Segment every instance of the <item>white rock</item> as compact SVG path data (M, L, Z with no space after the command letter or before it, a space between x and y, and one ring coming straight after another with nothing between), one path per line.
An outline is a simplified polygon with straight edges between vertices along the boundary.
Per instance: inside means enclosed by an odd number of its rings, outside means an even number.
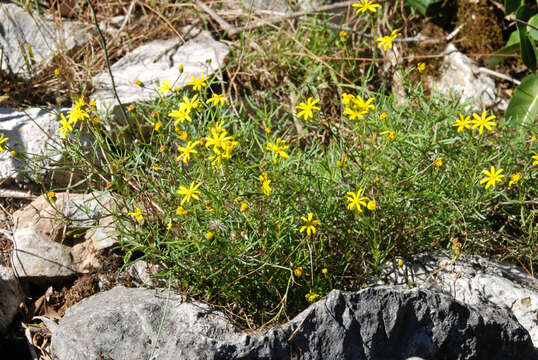
M40 16L35 12L29 12L14 4L0 4L0 45L2 49L0 61L1 68L24 78L30 78L41 70L44 65L59 51L67 51L88 41L91 25L65 21L56 23ZM29 56L31 51L33 57Z
M411 282L420 287L427 288L434 287L462 302L470 305L483 304L491 304L510 309L521 325L527 329L535 346L538 345L538 281L522 270L500 263L491 261L483 257L474 255L461 255L459 259L454 262L451 261L451 253L443 251L417 256L401 269L394 265L394 272L379 284L405 284Z
M62 277L73 275L75 272L73 268L73 259L70 253L69 247L53 241L48 240L42 235L34 229L29 227L15 231L13 236L15 244L12 256L14 269L20 277L32 278L38 281L61 278Z
M11 269L5 267L0 265L0 332L3 332L11 322L16 313L20 303L24 300L23 294Z
M432 89L446 96L450 96L451 92L460 97L461 102L468 102L473 105L473 110L478 112L487 107L493 106L500 102L496 94L496 88L494 80L480 71L478 66L468 57L459 52L454 45L449 44L444 52L445 56L441 70L441 75L439 80L432 83Z
M184 87L193 76L199 78L202 72L206 75L210 75L223 66L225 58L229 52L228 46L213 39L210 33L206 31L202 31L183 45L180 39L158 40L142 45L126 55L111 67L118 95L123 104L128 104L137 101L148 101L157 98L157 88L163 80L168 80L172 83L174 88L179 87ZM119 108L113 95L109 72L104 72L93 78L96 91L90 97L96 101L98 111L118 115ZM184 67L184 72L180 76L178 68L181 63ZM146 87L140 87L134 83L139 79Z
M61 159L61 152L53 150L58 148L59 142L59 137L57 131L59 127L59 122L57 119L57 113L52 110L44 110L37 108L31 108L24 111L19 111L12 109L4 108L0 108L0 133L9 138L9 141L3 144L18 152L22 151L26 152L27 156L32 159L40 159L37 164L44 170L39 175L48 169L52 163ZM0 153L0 182L10 177L15 180L20 181L25 180L25 177L17 173L16 168L25 167L23 163L7 151ZM32 178L35 174L29 172L28 176Z

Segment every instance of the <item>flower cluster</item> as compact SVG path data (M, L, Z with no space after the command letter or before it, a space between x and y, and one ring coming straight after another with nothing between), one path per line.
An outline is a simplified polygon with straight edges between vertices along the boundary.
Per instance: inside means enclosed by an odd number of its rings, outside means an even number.
M342 93L342 103L345 109L344 114L348 115L350 120L363 119L365 115L369 114L370 110L375 110L375 105L371 104L376 100L372 96L365 101L360 95L355 95L346 93Z
M363 188L359 188L358 192L347 192L346 198L349 202L347 206L348 210L352 210L355 208L359 213L363 212L362 207L366 207L368 209L372 211L376 209L377 203L373 200L369 200L366 196L362 196L363 192Z
M457 127L457 132L461 132L465 129L470 129L474 130L475 128L479 128L479 134L481 135L485 128L490 131L492 130L492 127L497 126L497 122L491 121L497 117L494 115L487 116L486 110L484 110L481 115L474 113L471 115L475 118L471 121L469 116L464 117L462 114L459 114L459 117L453 125L453 127Z
M84 100L84 96L82 96L77 100L75 100L75 103L72 109L68 111L67 117L62 113L60 113L60 125L61 125L57 131L60 132L60 136L63 140L66 138L68 133L72 132L74 130L74 126L80 121L85 121L89 119L91 111L94 109L95 104L92 100L89 104L86 104ZM92 123L96 124L97 120Z

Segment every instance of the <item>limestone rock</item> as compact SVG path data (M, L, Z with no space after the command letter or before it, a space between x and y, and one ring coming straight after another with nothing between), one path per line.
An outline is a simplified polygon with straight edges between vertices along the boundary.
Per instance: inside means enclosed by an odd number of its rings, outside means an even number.
M15 270L21 278L30 278L38 282L56 279L72 275L76 272L73 268L73 261L69 247L47 239L33 228L26 228L15 231L13 236L15 244L12 256L13 265Z
M60 143L57 131L59 127L59 122L57 119L57 113L52 110L44 110L37 108L33 108L21 111L5 108L0 108L0 133L9 138L8 142L2 144L18 152L26 152L28 157L37 161L37 165L44 170L37 176L41 176L53 163L61 159L61 155L59 151L55 151ZM15 170L17 169L29 170L24 164L17 155L13 156L10 152L6 151L0 154L0 182L10 177L15 180L21 182L27 179ZM31 172L28 175L31 179L35 174Z
M112 199L108 194L95 192L89 194L57 193L55 203L50 202L44 195L36 199L32 203L16 212L13 217L15 227L14 235L17 239L19 233L26 234L21 238L26 239L33 233L36 238L35 242L43 242L55 249L62 249L53 253L60 256L57 260L50 256L47 260L53 260L72 271L59 273L55 276L49 271L40 275L37 269L26 276L35 277L48 277L69 276L74 271L84 273L100 267L99 251L114 244L117 237L111 219L110 211L114 211L115 207ZM73 241L66 241L64 234L73 232ZM38 260L32 257L28 257L24 260L32 263ZM82 242L76 239L82 239L82 233L85 233L86 240ZM29 267L30 265L21 260L21 266ZM107 232L99 238L94 234ZM100 228L100 224L106 224L105 228ZM65 256L64 252L68 252L69 256Z
M391 275L379 283L384 284L405 284L410 282L419 287L429 289L433 288L462 302L471 305L489 304L508 309L512 312L521 325L527 329L535 346L538 346L538 281L522 270L511 266L489 260L483 257L474 255L461 255L456 261L452 261L451 253L447 251L418 255L411 260L402 268L395 266Z
M210 75L223 66L225 58L229 52L228 46L213 39L210 33L206 31L202 31L184 44L180 39L158 40L142 45L123 57L111 67L119 97L124 105L139 101L148 101L157 98L157 88L163 80L169 80L174 88L186 86L193 76L199 78L202 72L206 75ZM118 115L119 109L113 96L111 82L108 72L103 72L93 79L96 90L90 97L95 100L99 111ZM184 72L180 76L178 68L181 63L184 67ZM140 87L135 84L136 80L140 80L146 86Z
M91 25L65 21L61 22L48 20L35 12L30 12L14 4L0 4L0 40L1 56L0 61L1 69L18 75L24 78L30 78L39 72L43 66L60 50L67 51L88 41L91 28Z
M0 333L5 331L11 322L16 313L20 303L24 300L23 294L11 269L5 267L0 265Z
M467 306L448 296L427 290L392 288L385 287L365 289L356 293L331 292L326 298L312 305L288 323L262 332L244 333L235 330L222 314L211 310L207 305L187 301L172 295L167 303L166 290L132 289L117 287L111 290L88 298L68 309L58 325L52 325L51 351L54 357L60 360L95 359L103 358L126 359L149 358L154 347L153 359L161 359L403 359L414 356L431 359L536 359L536 353L527 332L507 310L491 306ZM162 320L162 329L157 337Z
M445 56L443 62L440 79L432 84L432 89L446 96L452 92L459 97L461 102L470 102L475 106L472 110L478 112L485 108L493 106L501 102L496 93L495 81L491 78L480 71L478 66L468 57L459 52L454 45L449 44L444 52ZM471 102L471 99L477 100ZM501 105L500 107L507 105Z

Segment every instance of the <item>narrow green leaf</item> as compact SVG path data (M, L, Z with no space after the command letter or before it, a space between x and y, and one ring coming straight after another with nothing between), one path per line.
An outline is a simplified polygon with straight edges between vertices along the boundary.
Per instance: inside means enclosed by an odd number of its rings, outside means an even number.
M538 74L532 74L525 77L519 86L515 90L505 113L505 119L509 121L513 124L531 124L536 121L538 114Z

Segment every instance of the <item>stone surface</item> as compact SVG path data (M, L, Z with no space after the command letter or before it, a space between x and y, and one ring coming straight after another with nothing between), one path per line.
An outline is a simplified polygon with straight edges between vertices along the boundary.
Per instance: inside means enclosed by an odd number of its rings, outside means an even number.
M5 267L0 265L0 333L5 331L11 322L17 311L20 303L24 300L24 297L13 273L11 269Z
M65 21L55 21L48 20L35 12L29 12L14 4L0 4L0 41L1 55L0 59L1 69L18 75L24 78L29 78L37 74L48 61L59 51L67 51L88 41L92 29L91 25Z
M158 40L153 41L137 48L123 57L111 67L119 97L124 105L139 101L148 101L158 97L157 88L163 80L169 80L174 88L185 86L192 76L199 78L202 72L206 75L210 75L223 66L225 58L229 52L228 46L213 39L210 33L206 31L201 31L193 38L188 40L184 45L180 39ZM118 115L119 108L112 92L111 81L107 71L98 75L93 79L96 90L90 97L96 101L98 111ZM181 63L184 67L184 72L180 76L178 67ZM135 84L136 80L140 80L146 87L140 87Z
M73 270L69 272L65 271L53 275L55 270L49 269L42 274L38 273L44 268L40 265L34 265L34 261L40 263L38 258L28 256L19 261L21 266L27 268L27 276L34 277L50 277L69 276L74 271L84 273L100 267L99 251L114 244L117 237L113 231L110 213L115 207L112 198L105 193L96 193L87 194L57 193L55 203L50 202L47 197L43 196L37 198L30 204L14 213L13 217L14 225L14 235L17 240L19 233L25 234L21 237L27 241L32 236L37 237L31 243L42 243L56 251L47 254L47 260L61 264L63 268ZM79 236L68 241L64 236L70 232ZM107 233L98 239L95 234L101 231ZM79 241L83 233L85 233L85 241ZM100 224L106 223L106 227L101 229ZM90 234L88 229L93 230ZM30 273L28 269L33 269Z
M454 45L449 44L444 52L445 55L439 80L432 83L432 89L448 97L452 91L459 98L461 102L467 102L473 106L472 111L481 111L482 109L496 105L501 101L497 96L495 82L492 78L480 72L479 67L468 57L459 52ZM500 107L505 106L500 103Z
M422 288L434 288L464 303L472 305L489 304L510 309L521 325L527 329L535 346L538 346L538 281L520 269L496 262L491 261L483 257L474 255L462 255L453 263L451 252L444 251L420 255L407 262L403 268L396 266L391 270L392 274L381 282L381 284L405 284L409 281Z
M467 306L445 295L425 290L412 290L383 287L366 289L356 293L333 291L324 299L312 305L287 324L260 332L244 333L235 330L221 313L212 311L206 304L192 303L172 295L167 304L167 294L165 290L133 289L117 287L109 291L90 297L69 308L58 324L48 324L52 333L51 348L53 356L58 360L97 359L102 358L125 359L153 358L159 359L403 359L414 356L430 359L536 359L536 353L528 334L508 311L492 306Z
M8 142L3 144L18 152L24 151L31 159L40 159L37 164L44 169L39 176L45 171L50 168L51 164L61 159L61 154L53 149L58 147L59 141L58 133L56 132L59 127L59 123L56 112L49 110L44 110L37 108L31 108L24 111L19 111L6 108L0 108L0 134L2 133L9 138ZM6 151L0 154L0 182L10 177L14 180L20 182L28 179L17 172L16 169L28 170L20 159ZM30 172L27 177L33 178L35 174ZM47 159L41 159L44 155Z
M51 280L73 275L75 272L73 265L73 261L69 247L47 239L33 228L25 228L14 232L13 236L15 244L12 256L12 262L14 269L21 278L29 278L39 282Z

